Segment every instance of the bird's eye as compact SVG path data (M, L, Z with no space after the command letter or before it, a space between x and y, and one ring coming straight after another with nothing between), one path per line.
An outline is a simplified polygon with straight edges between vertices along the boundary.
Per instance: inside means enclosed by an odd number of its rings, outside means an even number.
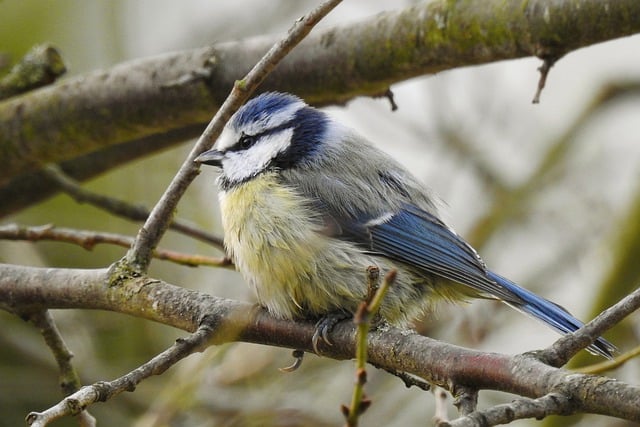
M256 141L256 136L243 133L240 137L238 141L238 144L241 149L246 149L252 146Z

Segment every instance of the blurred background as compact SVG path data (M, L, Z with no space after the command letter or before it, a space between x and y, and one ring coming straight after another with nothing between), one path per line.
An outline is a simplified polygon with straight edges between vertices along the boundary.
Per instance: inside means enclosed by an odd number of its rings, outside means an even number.
M443 200L441 216L476 247L491 268L571 310L577 317L587 320L638 286L640 235L640 101L637 91L600 104L598 94L620 82L640 85L640 37L636 36L582 49L560 60L551 71L539 105L530 103L537 85L539 60L532 58L454 70L393 85L398 110L393 113L386 99L359 98L342 107L326 108L407 166ZM90 408L102 426L283 426L342 425L340 404L349 402L355 364L307 356L301 370L287 375L277 369L293 362L289 350L240 343L215 347L186 359L162 376L145 381L135 391ZM61 49L71 76L111 66L125 60L263 34L280 35L317 1L261 1L73 0L5 0L0 3L0 51L17 60L36 43L49 42ZM184 332L117 314L86 311L53 311L53 315L75 356L74 363L84 383L113 379L129 371L172 344ZM0 311L0 426L21 426L28 411L45 409L60 400L55 361L38 333L30 324ZM478 349L514 354L547 346L558 337L552 331L498 303L482 301L460 306L443 305L434 315L416 322L416 329L431 337ZM157 201L194 141L187 141L181 146L125 166L87 183L85 188L151 207ZM432 425L434 410L432 394L405 388L401 380L371 368L366 391L374 403L361 419L363 425ZM1 223L45 224L134 235L139 225L115 217L60 195L13 216L0 219ZM0 262L40 266L103 268L124 255L122 247L98 246L90 252L69 244L0 242ZM173 283L226 297L253 302L253 295L236 272L207 268L188 268L154 260L150 274ZM178 216L221 235L213 168L205 168L179 205ZM333 11L319 27L341 24L413 3L349 0ZM625 352L638 344L638 318L636 314L606 336ZM605 417L552 417L544 421L518 421L511 425L625 425ZM170 232L160 246L191 253L221 255L215 248ZM637 385L640 365L635 360L608 374ZM510 395L482 391L480 407L512 400ZM583 354L576 363L583 365L599 361ZM73 426L76 421L65 419L54 425Z

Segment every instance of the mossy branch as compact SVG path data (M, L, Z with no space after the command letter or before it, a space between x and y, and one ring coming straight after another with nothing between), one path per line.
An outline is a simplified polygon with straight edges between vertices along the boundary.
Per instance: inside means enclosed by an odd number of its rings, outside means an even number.
M600 0L538 1L497 0L456 2L437 0L414 5L403 10L382 13L362 21L327 29L309 38L275 69L262 87L263 91L276 89L298 94L313 104L343 103L360 95L378 95L387 93L389 85L414 77L459 67L530 56L559 57L578 48L640 32L640 4L635 0L604 2ZM271 36L257 40L217 44L213 46L137 60L61 81L55 84L0 103L0 184L4 185L19 174L38 171L45 163L66 161L112 145L154 137L204 124L219 107L233 86L262 56L275 41Z

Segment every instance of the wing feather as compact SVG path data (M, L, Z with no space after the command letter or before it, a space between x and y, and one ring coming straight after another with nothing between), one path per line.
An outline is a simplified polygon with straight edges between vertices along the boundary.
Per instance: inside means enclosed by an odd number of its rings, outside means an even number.
M344 237L371 251L409 265L418 270L464 284L486 294L511 302L520 302L517 296L487 276L487 268L473 248L435 216L415 206L406 204L399 211L385 217L386 221L367 220L341 224Z

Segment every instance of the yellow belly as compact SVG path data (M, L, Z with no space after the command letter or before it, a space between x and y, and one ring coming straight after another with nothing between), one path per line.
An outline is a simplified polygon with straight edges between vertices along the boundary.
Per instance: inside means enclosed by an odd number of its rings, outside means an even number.
M288 318L297 317L307 310L320 311L325 303L317 298L312 302L307 301L305 290L318 285L314 279L318 271L318 261L327 246L327 239L320 234L312 213L305 205L301 197L288 188L277 185L274 176L270 174L264 174L226 193L221 193L220 200L223 225L225 232L225 244L238 269L256 292L259 302L276 315Z
M259 302L277 317L288 318L320 316L338 310L354 312L367 293L366 268L371 265L377 265L383 273L396 266L389 260L364 253L351 243L332 238L323 233L324 223L299 194L292 189L279 185L273 174L266 173L229 191L220 193L220 203L227 250L233 259L236 267L255 291ZM415 276L402 272L385 300L380 313L391 322L403 321L420 313L424 307L424 297L425 287L416 283Z

